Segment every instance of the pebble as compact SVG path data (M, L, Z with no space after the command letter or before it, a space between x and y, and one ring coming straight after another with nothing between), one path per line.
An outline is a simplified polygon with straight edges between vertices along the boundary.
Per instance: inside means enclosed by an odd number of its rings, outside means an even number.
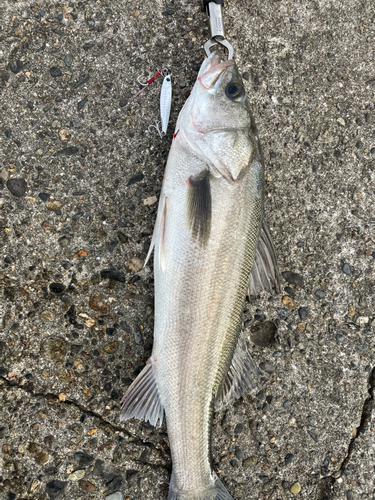
M342 267L342 271L347 275L350 275L351 273L351 269L348 263L344 263Z
M282 273L282 275L288 283L300 286L303 286L304 280L303 281L303 276L297 273L291 271L287 271Z
M290 488L291 493L295 494L299 494L301 490L301 486L299 482L295 482Z
M337 335L336 333L336 338L337 342L343 342L344 338L344 335L343 335L339 333Z
M322 290L318 290L315 292L315 296L317 296L319 298L324 298L326 296L326 292L325 292Z
M125 281L125 274L120 271L113 269L104 269L100 271L100 274L103 279L110 279L124 283Z
M244 80L248 81L249 80L249 76L250 76L248 72L244 72L242 76Z
M108 500L123 500L124 498L122 492L118 491L113 493L112 493L106 496L105 499Z
M129 239L125 234L120 231L118 231L117 236L118 234L118 238L121 243L127 243Z
M46 488L46 492L51 500L55 500L58 496L61 496L61 494L65 489L68 484L68 482L67 481L63 481L57 480L56 479L47 483Z
M21 178L12 178L7 181L6 185L8 189L14 196L18 197L22 197L25 195L27 188L27 184L25 180Z
M346 124L343 118L342 119L341 117L337 119L337 122L340 126L345 127Z
M61 71L58 67L54 66L50 68L50 72L51 76L55 78L56 77L60 77L62 76L62 72Z
M52 211L56 211L61 209L64 203L58 200L52 200L47 202L46 207L47 209Z
M294 459L294 455L292 454L287 454L285 457L285 463L287 464L291 463Z
M86 467L90 465L94 462L94 457L86 453L82 452L76 452L74 455L74 459L78 464L78 465L82 467Z
M9 176L9 174L7 170L4 169L0 171L0 178L1 182L6 182L8 180Z
M55 295L60 295L64 292L65 288L65 287L62 283L54 282L55 283L51 283L49 286L50 291Z
M91 295L89 300L89 304L90 308L96 311L102 312L103 314L107 314L110 310L110 306L105 303L102 299L101 295L98 291L94 291Z
M40 199L44 202L47 202L50 197L50 194L48 193L39 193L38 195Z
M88 481L82 480L80 480L79 483L79 487L84 491L90 492L95 492L97 488L96 487L95 485Z
M308 316L308 309L305 307L300 307L298 310L298 312L299 316L302 321L306 319Z
M135 184L143 180L144 178L144 174L141 172L139 172L131 177L128 182L127 185L128 186Z
M40 318L45 321L53 321L55 317L52 311L46 310L40 314Z
M25 9L23 11L22 9L21 15L23 19L28 19L30 18L30 14L29 10Z
M64 64L68 67L70 67L72 63L74 58L72 54L70 53L69 53L65 56L64 60Z
M361 316L360 315L357 319L357 324L361 326L366 324L369 323L369 317Z
M121 475L117 475L119 476L116 476L107 483L106 486L108 490L108 491L113 492L111 491L117 490L122 487L123 481L123 479Z
M83 108L88 101L88 100L89 99L85 98L79 101L77 106L78 110L84 109Z
M145 199L144 200L144 205L149 206L147 205L151 205L157 202L157 197L155 196L151 196L153 197L149 197Z
M265 371L267 373L271 374L275 372L275 368L274 366L267 362L261 362L259 366L261 370Z
M295 308L295 301L289 296L286 295L282 297L282 303L287 307L291 309Z
M119 105L120 107L124 107L127 104L128 100L127 98L122 98L121 100L120 98Z
M258 323L253 326L250 333L250 339L254 344L262 347L266 347L272 345L275 341L275 337L277 330L276 325L271 321L265 321L262 323Z
M352 318L355 314L355 310L353 306L349 305L348 308L348 313Z
M258 460L256 456L251 456L243 461L243 467L250 467L255 466L258 462Z
M79 148L74 146L70 146L61 150L56 153L56 156L70 156L75 155L79 153Z
M21 61L19 60L13 60L9 62L9 67L12 72L16 74L22 71L23 67L23 65Z
M126 268L130 271L136 272L141 270L143 267L143 261L140 259L135 257L133 258L125 264Z
M85 474L85 470L81 469L83 470L78 470L74 472L69 475L69 480L73 481L77 481L83 478Z

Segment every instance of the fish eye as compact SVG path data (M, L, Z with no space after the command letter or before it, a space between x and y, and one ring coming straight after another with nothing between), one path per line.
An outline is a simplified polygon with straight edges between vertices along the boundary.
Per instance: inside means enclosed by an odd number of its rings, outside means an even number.
M243 86L239 83L235 82L231 82L227 85L226 90L226 94L228 98L234 101L238 101L242 100L245 95L245 91Z

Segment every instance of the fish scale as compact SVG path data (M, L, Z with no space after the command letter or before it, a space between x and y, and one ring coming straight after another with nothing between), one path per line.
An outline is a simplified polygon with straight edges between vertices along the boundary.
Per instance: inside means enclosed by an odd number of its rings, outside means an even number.
M223 61L220 52L214 52L203 64L196 83L178 119L164 177L156 223L150 252L154 246L155 302L155 323L153 352L147 366L125 394L122 418L146 416L146 410L140 410L144 396L139 387L148 383L155 388L155 413L161 421L164 412L166 417L173 467L168 500L209 500L232 499L212 469L211 450L212 419L215 406L233 401L255 384L256 369L241 333L242 312L253 266L266 285L271 282L278 286L277 269L268 269L268 262L276 262L271 243L266 241L269 233L263 220L264 205L264 167L256 130L235 61ZM154 425L158 420L150 417ZM257 265L252 265L257 255Z

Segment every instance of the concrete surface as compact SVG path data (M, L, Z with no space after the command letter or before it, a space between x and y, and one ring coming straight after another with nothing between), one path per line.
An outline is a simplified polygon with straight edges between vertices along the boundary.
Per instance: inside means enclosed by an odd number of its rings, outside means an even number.
M157 430L137 420L119 424L120 397L150 355L153 326L153 267L140 268L150 242L163 173L176 118L193 85L203 57L202 45L207 38L207 23L198 1L140 3L136 0L32 1L3 0L0 4L0 143L1 317L1 498L8 499L166 499L170 472L170 457L165 426ZM236 500L273 499L375 499L374 339L373 335L375 246L374 241L375 138L374 109L375 74L374 55L375 10L372 1L232 1L225 6L225 22L245 83L264 147L267 171L266 212L279 257L281 273L289 271L283 293L270 302L266 292L245 306L245 332L263 376L258 389L215 417L213 461L221 479ZM138 90L137 76L148 79L160 65L171 69L174 93L170 129L163 140L146 128L157 121L161 78L130 104L126 99Z

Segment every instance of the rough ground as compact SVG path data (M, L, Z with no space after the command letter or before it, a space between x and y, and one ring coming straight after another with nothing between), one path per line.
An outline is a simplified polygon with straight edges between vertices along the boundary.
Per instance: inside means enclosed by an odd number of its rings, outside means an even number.
M152 2L93 0L60 2L1 0L0 5L0 105L1 355L1 498L70 499L166 499L171 465L166 428L154 429L138 420L119 424L120 398L151 353L153 325L153 265L141 269L150 241L164 168L177 116L192 87L204 55L202 46L207 37L207 23L198 1ZM215 417L213 464L235 500L273 499L350 500L375 498L374 338L372 324L374 318L375 236L374 231L375 155L374 66L375 12L371 0L232 1L225 6L225 22L245 83L265 151L267 174L266 212L279 257L281 273L287 273L283 293L271 301L265 293L245 305L245 332L263 376L258 389ZM133 102L126 99L138 90L137 76L147 79L162 65L171 71L174 91L170 129L163 141L147 126L157 121L161 78Z

